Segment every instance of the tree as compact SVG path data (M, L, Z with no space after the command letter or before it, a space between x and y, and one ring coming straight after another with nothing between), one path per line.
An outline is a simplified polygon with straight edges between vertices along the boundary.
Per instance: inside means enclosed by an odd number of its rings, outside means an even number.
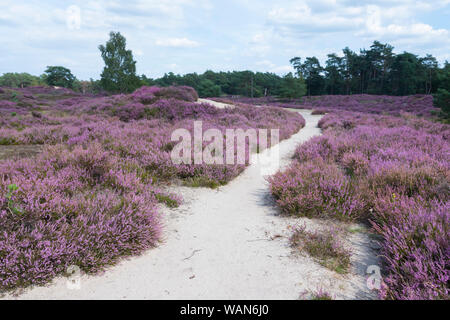
M424 57L419 59L419 63L421 64L423 74L422 74L424 85L424 93L426 94L430 94L433 88L437 81L437 77L438 63L436 59L436 58L429 54L428 54Z
M163 77L160 78L156 81L158 85L163 86L169 86L173 85L180 84L179 82L180 76L178 75L176 75L172 72L168 72L170 73L165 73Z
M304 73L303 66L301 62L301 58L299 57L295 57L291 59L290 58L290 62L295 70L296 70L297 74L300 78L304 79Z
M450 121L450 64L446 60L444 67L440 70L439 75L440 87L434 95L433 103L436 107L441 108L443 117Z
M358 79L359 74L359 70L357 68L357 63L358 55L347 47L343 49L344 58L343 56L343 66L344 64L343 74L345 85L345 94L352 94L352 89L357 87L360 82Z
M27 73L4 73L0 78L0 86L10 87L17 88L19 87L22 88L30 86L35 86L40 85L44 82L38 77Z
M326 88L328 93L333 94L341 94L343 90L344 76L343 77L344 71L344 58L340 57L333 53L334 54L328 54L328 58L326 62L325 72L326 74L325 81L326 79Z
M434 96L433 102L435 107L441 108L443 116L448 119L450 119L450 92L445 89L441 88L439 88Z
M439 87L444 89L448 91L450 91L450 63L447 61L446 61L443 68L438 70Z
M74 83L76 79L69 69L61 66L47 66L47 68L44 73L45 73L44 80L48 85L54 86L58 86L68 88L73 88Z
M308 86L307 85L308 91L308 96L315 95L319 95L323 93L324 80L321 74L323 70L318 59L315 57L307 57L305 61L302 65L302 67Z
M367 70L366 87L368 93L372 93L379 94L385 91L386 79L389 70L393 62L393 47L388 44L383 44L378 41L374 41L369 50L364 50L365 65Z
M404 52L404 53L397 55L394 60L392 67L392 79L394 91L393 93L397 95L406 95L415 94L417 91L419 63L418 57L412 53Z
M105 66L101 75L101 86L107 91L125 93L131 92L140 86L140 79L136 75L136 63L133 59L132 51L126 49L126 38L119 33L121 32L110 32L110 38L106 43L106 45L100 45L99 47Z
M304 80L300 78L296 77L295 78L291 72L289 73L283 77L283 82L282 87L281 87L279 96L282 98L294 99L299 98L305 95L306 91L306 86Z
M216 97L220 96L221 92L220 86L214 84L211 80L205 79L199 83L197 91L200 97Z
M323 78L321 74L323 70L318 59L315 57L307 57L303 64L300 57L295 57L289 60L296 71L298 76L302 79L306 80L308 96L321 94L324 86Z
M144 74L143 73L140 77L141 85L150 86L154 85L155 83L155 81L153 79L149 78Z

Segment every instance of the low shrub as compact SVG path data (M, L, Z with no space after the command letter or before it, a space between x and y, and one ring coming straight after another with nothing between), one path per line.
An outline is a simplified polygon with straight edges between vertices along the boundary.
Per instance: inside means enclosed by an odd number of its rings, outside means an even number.
M364 213L365 207L364 201L352 184L350 179L334 164L329 164L320 160L301 163L294 163L289 169L284 172L279 172L273 176L268 178L271 192L283 212L292 215L312 217L332 217L349 221L357 219L360 215Z
M386 299L410 299L414 300L433 299L442 299L446 300L450 298L448 290L449 273L449 260L450 244L449 239L450 213L450 202L428 201L420 197L414 198L402 196L379 198L376 204L373 226L383 236L382 255L385 259L385 270L388 275L384 280L385 284L381 291L381 296Z

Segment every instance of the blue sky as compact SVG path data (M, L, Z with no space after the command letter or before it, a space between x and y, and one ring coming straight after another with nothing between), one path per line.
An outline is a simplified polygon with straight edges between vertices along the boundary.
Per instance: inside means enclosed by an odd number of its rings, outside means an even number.
M150 77L158 77L169 71L182 74L190 72L245 70L268 71L282 75L292 70L288 60L295 56L305 57L316 55L323 63L327 53L340 53L346 45L357 52L361 48L368 48L374 40L391 43L395 52L409 51L421 55L432 53L441 63L450 59L450 0L412 1L408 0L386 1L313 0L295 1L234 0L221 1L203 0L185 0L71 1L41 0L18 1L0 0L0 74L7 72L27 72L38 75L42 73L47 65L62 65L68 67L80 79L99 78L103 65L97 45L107 42L109 30L120 31L127 39L127 45L133 51L139 74L145 74Z

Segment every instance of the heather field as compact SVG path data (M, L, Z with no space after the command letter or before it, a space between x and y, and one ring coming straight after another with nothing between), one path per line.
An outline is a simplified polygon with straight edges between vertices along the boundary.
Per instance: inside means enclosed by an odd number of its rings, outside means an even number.
M0 250L0 301L27 300L143 300L147 312L163 314L167 319L234 318L285 319L310 307L317 314L315 303L300 300L367 300L389 304L398 300L430 300L441 304L450 298L450 0L353 1L343 0L248 1L129 0L125 1L0 1ZM105 308L96 308L104 318ZM333 313L340 313L333 301Z
M339 95L305 96L298 100L277 99L273 97L269 97L253 98L232 96L214 99L218 101L259 105L267 105L297 109L313 109L317 114L336 111L350 111L374 114L379 114L400 115L401 112L406 112L421 116L430 116L440 109L433 106L433 97L429 95L393 96L360 94L352 95Z
M226 184L241 174L248 164L250 153L246 152L246 164L175 164L170 155L176 144L170 137L176 129L184 128L194 135L194 121L202 121L202 130L218 129L223 133L229 128L250 129L255 128L280 129L280 140L287 140L305 126L305 119L298 113L283 109L311 109L313 115L324 115L317 124L322 133L297 146L291 163L286 169L266 178L278 209L287 217L318 219L331 224L364 224L382 240L378 253L381 259L383 281L377 296L383 299L448 299L449 263L450 248L449 244L450 126L436 121L431 95L395 96L365 95L305 97L299 100L280 100L272 98L219 97L212 100L233 105L217 107L199 100L196 91L186 86L155 87L144 86L129 94L105 95L81 94L68 89L46 87L0 88L0 292L43 284L66 272L69 266L78 265L85 274L94 274L128 256L136 256L151 248L165 245L161 241L165 226L162 206L173 208L183 203L183 193L170 191L172 186L217 188ZM327 269L343 276L352 272L352 249L343 245L346 234L332 226L325 233L296 227L290 237L291 248L305 251ZM326 290L319 287L320 297L332 297ZM204 150L209 142L203 142Z
M78 265L84 273L95 273L127 256L138 254L159 244L162 227L160 207L161 202L170 207L178 206L183 196L166 191L169 184L182 184L193 187L202 186L214 188L225 184L242 172L246 165L174 164L169 156L176 142L171 142L171 133L179 127L193 131L193 120L203 121L203 129L216 128L222 131L231 128L280 128L280 140L287 139L306 124L301 115L273 107L258 108L242 104L233 108L218 109L209 104L197 103L197 93L191 87L142 87L133 93L106 96L84 95L65 89L56 89L49 87L29 87L24 89L0 88L0 175L0 291L44 283L66 272L68 266Z
M315 108L317 114L329 112L318 122L323 134L300 145L295 152L294 161L288 169L269 178L271 191L283 213L289 215L368 223L382 238L381 253L384 277L379 297L386 299L448 299L450 244L449 224L450 220L449 186L450 182L450 127L419 115L429 115L432 110L431 96L392 97L359 95L354 96L326 96L307 99L298 108ZM263 104L258 100L253 102L245 99L246 103Z

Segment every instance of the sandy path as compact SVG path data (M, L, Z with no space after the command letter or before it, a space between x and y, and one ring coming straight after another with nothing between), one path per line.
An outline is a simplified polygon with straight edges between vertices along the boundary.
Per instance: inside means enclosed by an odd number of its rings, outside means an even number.
M200 97L197 101L197 103L207 103L212 105L216 107L217 108L225 108L229 107L230 108L234 108L234 105L215 101L213 100L201 98Z
M26 290L19 298L26 299L297 299L306 290L315 290L321 287L334 294L336 298L362 298L369 297L365 282L366 265L372 262L368 236L363 233L354 234L350 238L354 253L352 274L339 275L319 265L307 256L293 255L288 243L289 232L286 226L305 221L308 227L313 228L324 222L308 219L288 218L277 216L277 210L270 199L267 184L257 164L250 166L239 176L227 185L215 190L203 188L179 188L186 202L177 209L166 209L165 242L141 256L132 258L108 269L102 276L81 276L81 289L68 290L66 278L58 278L49 287L39 287ZM306 120L306 127L289 139L281 142L279 146L282 167L287 166L293 153L298 144L320 133L316 123L321 116L312 116L309 111L300 111Z

